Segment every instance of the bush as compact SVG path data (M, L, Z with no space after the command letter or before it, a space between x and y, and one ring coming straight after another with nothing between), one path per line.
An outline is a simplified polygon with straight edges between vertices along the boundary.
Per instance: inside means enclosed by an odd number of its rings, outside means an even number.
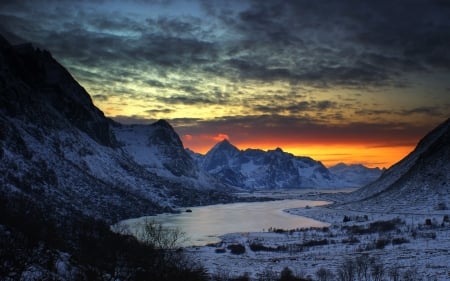
M354 236L350 236L349 238L345 239L342 240L342 243L347 244L355 244L360 242L360 240Z
M391 242L387 239L378 239L375 244L376 249L384 249L386 245L387 245Z
M395 230L397 225L401 223L401 220L398 218L387 221L379 221L371 223L370 222L369 229L370 233L381 232L386 232Z
M216 250L215 248L215 253L226 253L226 249L222 248L217 248Z
M335 280L335 276L332 271L323 267L321 267L318 271L317 269L316 276L318 281L331 281Z
M260 251L275 251L278 249L276 248L268 247L263 245L259 243L252 242L249 246L251 250L255 252Z
M323 239L321 240L315 240L305 241L302 245L306 247L318 246L322 245L326 245L328 244L328 240L327 239Z
M310 279L306 279L299 277L295 276L290 268L286 267L281 271L279 281L307 281Z
M239 255L245 253L246 249L245 251L245 246L244 246L240 244L232 244L227 247L231 252L233 254Z
M398 245L406 243L407 243L411 242L407 239L403 237L399 237L401 238L393 238L392 240L392 244L394 245Z
M137 237L146 244L158 249L174 249L180 247L182 243L187 240L185 233L178 228L167 228L162 226L162 224L158 223L153 220L148 220L148 219L144 221L142 226L136 236Z

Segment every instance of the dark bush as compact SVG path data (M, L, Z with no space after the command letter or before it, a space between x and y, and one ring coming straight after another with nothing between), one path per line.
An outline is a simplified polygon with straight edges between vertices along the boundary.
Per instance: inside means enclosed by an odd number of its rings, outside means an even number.
M386 232L395 230L397 225L402 223L400 219L396 218L388 221L379 221L371 223L370 223L369 227L370 233L382 232Z
M350 236L349 238L345 239L342 240L342 243L347 244L355 244L360 242L361 241L354 236Z
M222 248L217 248L216 250L215 248L215 253L226 253L226 249Z
M278 248L268 247L259 243L252 242L249 246L251 250L255 252L260 251L276 251L277 249Z
M397 225L404 223L398 218L387 221L377 221L369 224L368 227L361 226L359 225L345 226L342 228L353 234L358 234L358 235L375 233L392 231L397 229Z
M281 271L279 281L309 281L309 279L305 279L300 277L295 276L293 272L290 268L286 267Z
M399 237L401 238L393 238L391 242L392 242L393 245L397 245L411 242L409 240L403 237Z
M375 244L376 249L385 249L383 248L391 242L387 239L378 239Z
M321 240L315 240L305 241L302 245L306 247L319 246L323 245L327 245L328 244L328 240L327 239L323 239Z
M231 252L233 254L239 255L245 253L246 249L245 251L245 246L244 246L240 244L232 244L227 247Z

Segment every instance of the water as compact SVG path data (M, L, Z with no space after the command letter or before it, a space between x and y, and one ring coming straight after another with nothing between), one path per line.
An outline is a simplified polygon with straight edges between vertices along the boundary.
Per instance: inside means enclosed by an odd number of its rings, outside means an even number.
M166 227L171 228L178 228L185 233L188 240L182 246L199 246L220 241L220 236L229 233L238 233L267 231L270 227L282 229L291 229L309 227L320 227L327 226L328 224L304 217L288 214L282 210L310 206L319 206L329 203L324 201L292 200L280 200L278 201L243 203L223 204L189 208L193 212L182 212L178 214L163 214L155 216L125 220L119 223L129 227L135 233L145 220L149 219L161 224Z

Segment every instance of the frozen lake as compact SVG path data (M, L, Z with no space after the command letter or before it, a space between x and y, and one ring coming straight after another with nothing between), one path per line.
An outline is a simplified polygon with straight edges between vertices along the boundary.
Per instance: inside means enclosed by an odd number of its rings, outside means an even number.
M229 233L238 233L267 231L271 227L285 229L290 229L312 227L320 227L327 226L328 224L301 216L293 215L284 212L284 209L319 206L329 203L324 201L294 200L281 200L277 201L223 204L189 208L193 212L182 212L178 214L163 214L155 216L138 218L123 221L119 224L125 224L135 233L145 220L149 219L159 223L166 227L178 228L185 233L188 239L184 246L200 246L221 241L219 236Z

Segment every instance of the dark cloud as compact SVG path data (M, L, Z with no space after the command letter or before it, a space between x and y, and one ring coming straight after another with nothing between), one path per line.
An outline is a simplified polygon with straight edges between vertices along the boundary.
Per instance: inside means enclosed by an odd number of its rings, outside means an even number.
M195 96L189 95L190 96L184 95L170 95L172 96L164 97L159 97L158 100L168 104L177 104L194 105L211 104L215 104L216 102L212 100L207 96L198 96L200 95Z
M290 102L286 105L279 102L275 102L267 105L256 105L252 108L257 112L260 112L264 114L279 114L283 113L296 114L306 112L320 112L329 109L338 107L338 104L336 102L325 100L321 101L308 101L294 102Z
M93 99L100 101L106 101L108 100L108 96L106 95L99 94L91 96L93 97Z
M440 117L444 118L446 117L444 113L447 105L441 106L424 106L401 110L397 109L393 109L389 110L385 109L369 109L359 110L355 111L356 114L361 115L373 116L392 115L405 116L409 116L417 114L421 114L426 115L432 117Z
M191 118L171 120L184 132L193 133L208 130L263 139L263 133L308 140L308 134L325 139L368 139L383 142L383 137L413 140L427 131L422 127L392 122L387 124L355 123L353 117L386 120L393 116L405 121L409 116L448 116L448 79L436 78L442 92L437 93L438 101L422 100L409 107L399 104L391 104L385 98L385 105L376 108L376 93L414 90L404 96L414 95L423 89L414 88L418 82L413 77L426 79L436 73L448 74L450 67L450 1L434 0L388 0L368 1L346 0L243 0L202 0L182 3L178 1L82 1L30 1L0 1L0 30L16 41L28 40L42 48L49 49L54 56L65 65L81 84L87 84L96 101L105 101L109 95L155 103L155 108L142 108L142 115L114 117L120 122L145 122L146 118L173 114L183 105L201 109L208 106L236 106L244 109L236 113L237 117L226 117L209 120ZM202 10L179 10L188 7L187 3L195 7L199 2ZM326 125L338 120L349 123L345 126ZM350 98L343 90L359 91Z
M149 79L144 82L153 87L161 88L165 88L166 86L165 84L157 80L151 79Z
M439 69L450 70L450 7L445 2L436 0L410 0L406 6L404 1L342 1L330 0L318 1L300 0L292 1L271 0L267 1L244 1L245 5L238 1L231 1L229 5L214 1L201 1L210 18L197 15L173 16L164 16L141 18L117 11L108 11L85 6L88 2L76 4L67 1L3 1L0 21L5 29L20 36L35 41L60 56L89 66L106 68L111 64L147 64L159 69L161 73L174 69L189 71L212 72L233 79L250 79L264 81L284 80L292 82L310 83L315 86L343 85L348 87L391 84L406 72ZM159 2L129 1L143 5L164 5ZM106 4L102 1L97 1L98 7ZM50 8L43 8L43 2ZM176 4L167 2L165 6ZM223 37L217 36L219 30ZM26 15L32 11L33 16Z
M404 115L419 114L423 114L433 116L441 116L442 114L441 110L439 107L435 106L424 106L420 107L414 108L408 110L404 110L400 112Z
M300 117L273 115L261 115L257 116L231 116L210 120L196 121L197 126L193 127L189 125L185 126L182 121L179 123L175 120L171 120L180 135L188 134L193 135L200 135L205 132L218 133L223 133L229 135L231 140L237 140L252 143L259 143L269 140L277 140L281 143L295 143L299 144L324 143L336 144L341 143L361 143L370 144L374 146L407 146L414 145L425 133L429 131L429 127L399 122L385 123L381 124L373 123L355 122L342 125L323 123L311 117Z
M162 113L167 114L174 112L174 110L170 108L164 108L160 109L156 109L146 110L145 112L149 114L150 115L158 114ZM149 119L153 119L151 118L146 118Z

